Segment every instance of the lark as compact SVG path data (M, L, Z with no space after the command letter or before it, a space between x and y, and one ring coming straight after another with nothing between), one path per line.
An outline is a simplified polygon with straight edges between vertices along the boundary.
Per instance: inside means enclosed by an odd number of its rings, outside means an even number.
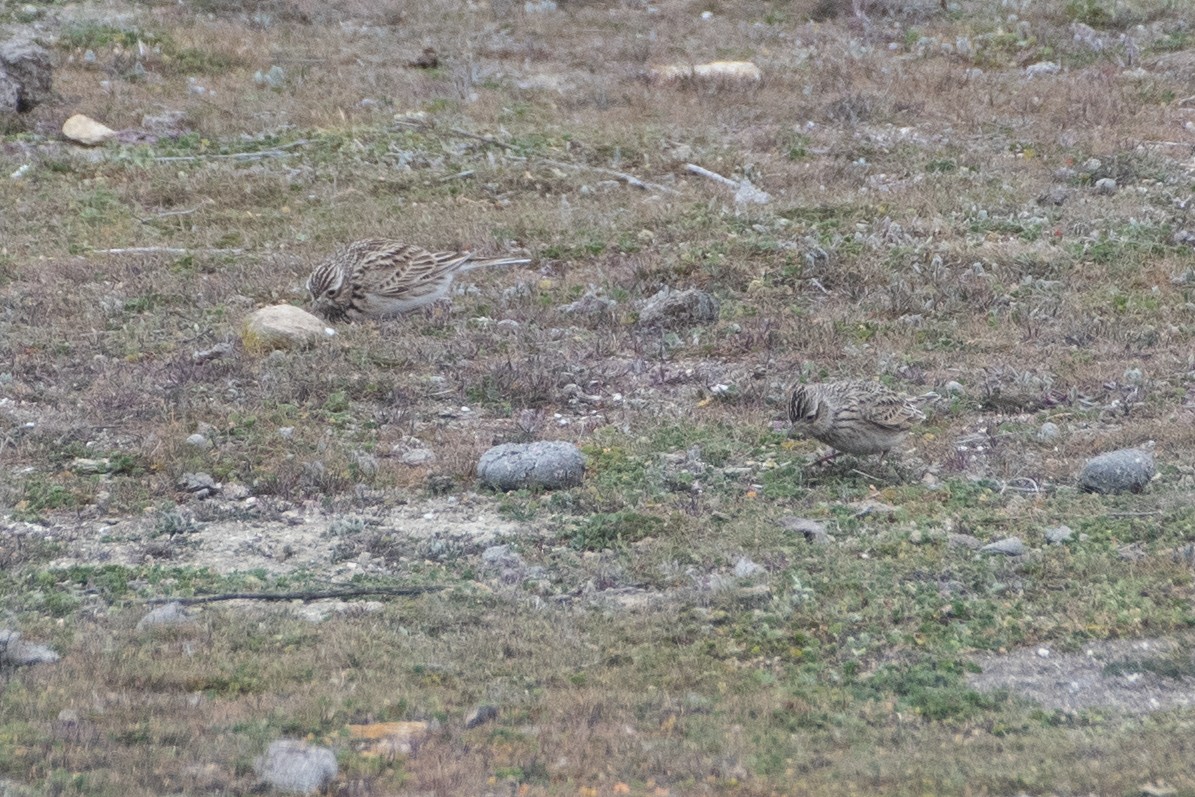
M914 425L924 419L924 414L908 399L877 383L862 381L844 381L799 385L794 388L789 405L789 416L796 434L813 437L841 452L857 455L880 454L880 463L888 452L900 444ZM819 461L826 461L837 455L833 454Z
M475 258L469 251L448 251L434 252L393 239L368 239L352 243L337 251L316 267L307 280L306 287L312 298L313 311L332 321L388 318L399 315L444 298L457 274L478 268L526 264L532 262L525 258Z

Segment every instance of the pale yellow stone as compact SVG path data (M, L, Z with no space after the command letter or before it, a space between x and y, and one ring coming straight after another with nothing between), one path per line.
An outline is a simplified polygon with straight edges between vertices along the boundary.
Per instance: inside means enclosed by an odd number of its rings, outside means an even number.
M116 135L115 131L83 114L75 114L66 120L62 128L62 132L65 137L72 140L89 146L103 143Z
M242 342L248 351L265 351L301 347L335 335L335 330L327 326L322 319L298 307L290 305L273 305L259 309L246 317L242 330Z
M681 64L672 64L652 67L650 73L652 78L658 82L674 82L686 79L691 79L711 83L748 84L759 83L762 79L762 73L758 66L748 61L716 61L697 65Z

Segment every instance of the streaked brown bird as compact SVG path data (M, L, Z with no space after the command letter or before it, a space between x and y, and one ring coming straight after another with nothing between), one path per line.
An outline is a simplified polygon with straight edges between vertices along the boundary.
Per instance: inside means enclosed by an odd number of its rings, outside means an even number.
M524 258L475 258L469 251L451 251L433 252L394 239L368 239L352 243L337 251L316 267L307 280L306 287L311 296L313 311L332 321L392 317L431 303L445 296L457 274L484 267L528 264L531 260Z
M799 385L794 388L789 404L789 416L795 434L814 438L841 452L857 455L880 454L880 460L903 440L914 425L925 418L924 414L907 398L877 383L864 381L842 381Z

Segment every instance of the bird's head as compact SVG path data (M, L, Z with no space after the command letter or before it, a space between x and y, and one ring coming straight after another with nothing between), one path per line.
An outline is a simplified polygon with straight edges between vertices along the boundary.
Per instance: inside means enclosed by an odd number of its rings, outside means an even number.
M826 403L816 390L804 385L797 385L793 390L789 404L789 419L793 425L793 432L799 434L807 434L811 430L818 427L827 416L827 408Z
M342 320L346 317L351 294L351 286L344 269L334 262L328 261L318 266L307 279L306 287L311 297L311 311L331 321Z

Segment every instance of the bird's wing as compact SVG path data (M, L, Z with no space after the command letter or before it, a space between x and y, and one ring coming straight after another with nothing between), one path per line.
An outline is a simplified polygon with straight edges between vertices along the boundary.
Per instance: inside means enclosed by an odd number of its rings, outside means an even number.
M859 410L862 417L867 421L878 426L898 431L906 430L924 417L923 413L906 398L881 386L877 386L867 395L859 397Z
M415 298L438 289L443 279L450 276L471 254L467 252L430 252L420 247L397 241L379 239L359 242L352 246L357 247L362 282L366 285L367 292L386 297Z

